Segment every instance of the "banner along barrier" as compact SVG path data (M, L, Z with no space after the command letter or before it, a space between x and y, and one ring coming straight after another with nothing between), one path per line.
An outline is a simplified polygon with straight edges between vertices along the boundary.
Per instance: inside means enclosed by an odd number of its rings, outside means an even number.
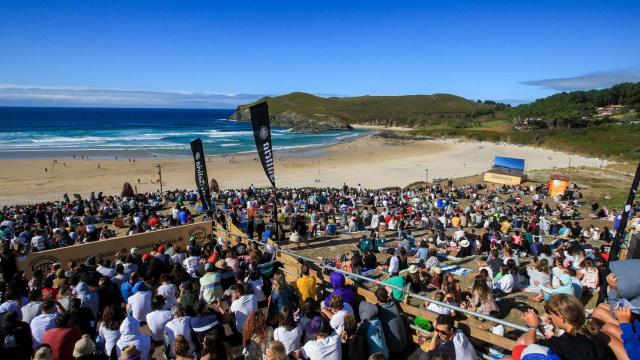
M197 242L203 242L207 235L212 233L211 222L202 222L192 224L128 236L119 237L78 245L32 253L17 259L18 270L24 271L27 277L32 277L34 271L39 269L48 270L51 264L59 263L65 266L68 261L84 262L89 256L95 256L97 260L108 258L113 260L121 249L129 249L136 247L140 254L151 252L161 245L170 246L177 245L186 250L190 237L194 236Z

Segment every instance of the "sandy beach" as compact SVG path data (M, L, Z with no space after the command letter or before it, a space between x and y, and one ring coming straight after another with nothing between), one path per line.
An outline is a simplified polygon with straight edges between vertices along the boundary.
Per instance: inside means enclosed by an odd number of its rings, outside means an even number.
M526 160L526 170L561 168L569 166L598 166L607 165L607 161L538 148L513 145L453 140L425 140L415 141L377 138L373 136L364 136L351 142L341 143L320 149L296 149L276 153L276 174L278 186L313 186L317 187L340 186L344 183L354 186L360 184L365 187L405 186L415 181L424 181L428 171L428 179L463 177L482 173L490 168L496 155L522 158ZM87 195L92 191L118 195L124 182L130 182L140 192L155 191L159 190L157 164L161 165L164 190L179 188L195 188L193 162L190 157L145 159L130 162L126 159L118 160L84 160L67 157L58 159L55 165L52 159L24 160L0 160L0 166L3 170L0 176L0 205L56 200L61 199L63 193ZM221 156L211 156L207 163L209 178L216 178L223 189L250 186L269 186L268 182L255 153Z

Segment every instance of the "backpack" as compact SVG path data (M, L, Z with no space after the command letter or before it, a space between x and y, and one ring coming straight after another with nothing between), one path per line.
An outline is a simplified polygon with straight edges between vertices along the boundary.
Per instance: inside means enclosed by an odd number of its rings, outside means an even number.
M389 349L386 344L385 336L383 330L381 321L378 319L370 319L369 324L367 332L367 336L369 348L369 355L380 352L384 354L385 358L389 358Z

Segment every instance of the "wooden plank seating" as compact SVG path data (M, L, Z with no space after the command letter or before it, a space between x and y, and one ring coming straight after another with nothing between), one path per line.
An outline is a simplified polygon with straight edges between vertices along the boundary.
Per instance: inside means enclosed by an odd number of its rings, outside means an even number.
M471 317L467 317L466 319L457 321L457 326L469 336L473 338L510 351L516 345L515 341L509 338L496 335L486 330L480 329L478 326L483 322ZM404 313L413 317L419 316L434 322L438 315L409 304L399 303ZM276 260L280 261L288 271L298 274L300 273L300 264L297 259L289 255L278 252L276 255ZM237 243L239 238L246 239L243 232L229 222L227 232L218 227L218 235L228 240L233 244ZM377 302L374 291L358 286L356 286L358 294L367 301L373 303ZM314 261L315 269L312 265L311 274L319 279L321 284L326 285L330 283L329 276L317 269L317 265ZM288 281L295 281L296 277L286 272L285 274ZM413 340L417 340L416 336Z

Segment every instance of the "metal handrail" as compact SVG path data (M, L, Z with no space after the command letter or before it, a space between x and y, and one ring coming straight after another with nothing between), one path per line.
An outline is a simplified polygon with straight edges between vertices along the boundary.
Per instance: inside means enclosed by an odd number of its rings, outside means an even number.
M512 323L492 316L479 313L454 305L427 298L421 295L410 292L404 288L389 284L382 284L381 281L333 267L325 264L320 263L310 258L281 249L281 247L277 245L271 245L278 251L282 253L308 262L320 267L341 273L345 275L357 278L380 285L405 292L411 297L439 305L461 313L491 321L511 328L525 332L530 330L528 327ZM258 244L262 246L267 246L263 242L251 239L250 239L244 234L232 234L229 230L225 230L228 235L238 236L247 240ZM537 330L536 334L540 337L544 337L544 334Z

